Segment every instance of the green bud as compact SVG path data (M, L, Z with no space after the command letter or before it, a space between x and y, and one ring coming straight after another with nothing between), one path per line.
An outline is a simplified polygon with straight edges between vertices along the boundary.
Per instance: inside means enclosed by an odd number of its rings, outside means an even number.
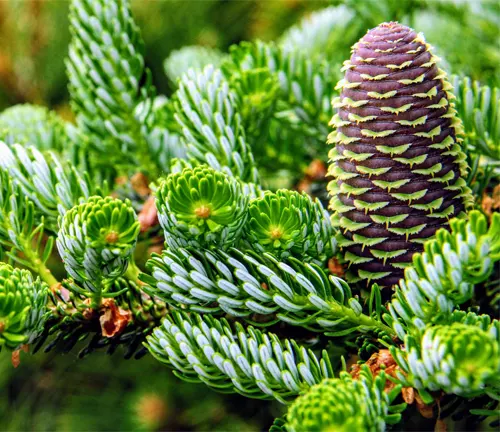
M252 200L249 205L249 223L245 226L244 238L257 253L270 252L282 259L292 255L308 261L314 260L322 262L331 257L335 248L335 243L331 223L328 215L318 200L314 201L305 193L301 194L295 191L279 190L275 193L266 192L263 197Z
M498 388L498 375L500 371L500 350L497 329L493 325L489 332L475 326L458 323L434 326L426 330L419 346L412 340L408 340L408 352L406 372L414 386L418 388L425 388L432 391L440 390L466 397L473 397L484 393L487 387L492 386Z
M287 431L294 432L383 431L386 425L399 422L401 417L399 413L404 406L390 406L402 388L397 386L389 392L386 391L386 376L384 372L374 377L367 366L365 365L356 379L346 372L341 372L340 377L327 379L312 387L292 404L287 414Z
M75 280L82 283L84 287L93 292L101 291L103 283L108 283L120 276L125 272L136 245L137 238L140 228L135 212L128 200L123 201L109 197L105 198L94 196L84 203L78 205L69 210L60 221L60 229L57 240L58 249L67 271Z
M339 379L327 379L311 388L306 394L298 398L289 410L287 417L288 421L286 428L292 432L322 432L366 430L365 423L360 409L361 399L352 380L343 381Z
M11 350L17 349L20 345L32 343L37 336L41 333L47 314L46 308L48 293L47 285L38 279L34 280L30 271L14 268L7 264L0 262L0 348L4 346Z
M193 168L185 168L181 172L169 175L159 187L156 194L156 204L159 216L159 220L164 230L167 243L172 247L192 245L205 247L211 245L215 245L221 248L228 248L240 237L242 228L246 220L246 213L248 201L248 196L242 192L240 183L235 179L223 173L205 166L200 166Z

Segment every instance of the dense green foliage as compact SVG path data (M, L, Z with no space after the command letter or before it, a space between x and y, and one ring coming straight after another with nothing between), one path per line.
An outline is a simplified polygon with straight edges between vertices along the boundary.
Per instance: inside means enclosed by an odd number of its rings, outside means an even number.
M126 358L150 355L189 383L202 383L219 392L291 405L271 427L275 431L381 430L413 426L434 427L423 419L471 429L497 412L500 393L500 332L497 264L500 259L499 169L499 95L491 62L494 34L490 20L495 8L482 4L466 17L458 6L433 2L379 2L370 8L348 1L319 10L270 43L259 39L234 45L226 52L193 45L174 52L163 63L172 94L158 96L146 58L146 47L128 0L73 0L69 14L71 40L66 65L74 124L37 105L13 106L0 115L0 347L18 360L21 350L77 353L81 359L105 347L110 355L122 349ZM394 19L417 26L428 13L447 30L470 22L479 47L468 64L444 43L435 50L445 58L442 68L423 36L402 24L381 22ZM139 389L130 404L138 415L123 418L123 427L151 430L163 428L162 379L144 374L154 394ZM330 176L331 215L325 208L326 175ZM477 59L486 66L482 73L470 69ZM192 418L200 415L193 399ZM109 391L123 392L118 384Z

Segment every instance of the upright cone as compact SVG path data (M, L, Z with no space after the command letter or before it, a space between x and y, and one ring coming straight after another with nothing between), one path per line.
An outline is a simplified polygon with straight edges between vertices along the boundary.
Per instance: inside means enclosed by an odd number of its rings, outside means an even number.
M340 235L339 243L349 264L351 279L373 281L385 286L394 285L403 275L403 269L411 263L412 254L422 250L422 243L447 223L449 219L460 214L470 200L470 192L464 179L467 169L465 158L460 146L462 127L454 109L452 87L446 79L446 73L436 65L437 59L431 52L423 37L408 27L393 22L382 24L371 30L353 47L351 59L344 63L345 78L338 83L341 95L332 102L338 110L330 122L334 129L328 141L334 145L329 154L331 162L329 173L334 179L329 185L331 200L330 207L334 211L333 222L339 227Z

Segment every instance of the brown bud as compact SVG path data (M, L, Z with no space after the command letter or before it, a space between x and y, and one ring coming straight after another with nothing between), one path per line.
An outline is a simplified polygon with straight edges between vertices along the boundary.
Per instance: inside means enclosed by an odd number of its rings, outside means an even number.
M141 196L145 197L149 195L151 191L149 187L149 183L148 179L144 174L139 172L133 175L130 180L131 181L131 185L134 191Z
M150 228L155 226L159 224L157 211L155 203L155 198L151 195L145 202L141 211L138 215L138 219L141 227L141 232L147 232Z
M125 328L131 319L131 313L117 306L113 299L105 298L102 302L100 312L100 317L99 319L103 336L108 337L113 337L121 333Z
M12 352L11 359L12 364L14 368L17 368L20 364L20 354L22 350L26 353L30 352L29 351L29 346L25 344L24 344L20 346L20 348Z
M327 172L327 168L325 163L322 161L318 159L314 159L309 165L306 169L305 173L307 177L308 177L313 180L320 180L326 177Z

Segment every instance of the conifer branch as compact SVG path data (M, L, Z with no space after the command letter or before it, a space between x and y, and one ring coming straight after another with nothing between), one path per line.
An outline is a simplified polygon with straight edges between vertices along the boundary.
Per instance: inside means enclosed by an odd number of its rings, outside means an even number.
M173 106L172 100L162 96L158 96L153 100L152 107L152 112L150 117L147 121L149 124L146 138L148 142L149 150L158 167L162 173L170 173L175 159L183 160L187 158L185 144L182 140L179 129L174 119ZM139 105L137 110L146 109L148 103Z
M133 356L138 359L147 353L146 348L142 345L146 337L155 327L159 325L166 312L164 304L146 295L134 281L119 277L112 282L107 294L108 298L100 306L89 303L88 292L84 288L71 280L62 281L61 285L52 291L47 305L50 312L43 332L35 341L34 353L42 349L46 352L54 350L65 353L73 351L77 346L80 350L77 357L82 358L98 350L106 349L107 354L113 354L120 347L124 348L124 357L129 359Z
M97 151L112 157L114 165L128 167L137 166L137 162L149 172L154 173L156 169L149 155L145 128L151 107L151 100L154 95L150 71L145 67L143 54L144 48L140 33L131 15L129 0L109 1L74 0L71 7L70 18L72 36L67 65L72 106L77 116L77 123L87 135L91 137L90 141ZM140 103L145 104L140 116L136 115L136 108ZM108 159L106 166L111 166Z
M26 197L34 203L36 210L35 214L38 219L44 216L46 228L53 232L57 232L57 218L75 205L92 195L106 193L107 183L101 188L91 181L87 173L80 174L76 168L70 163L62 160L54 153L50 152L43 154L34 147L26 148L16 144L11 147L0 141L0 169L5 170Z
M472 323L464 324L456 322L450 325L437 325L428 327L421 337L406 336L405 341L406 350L397 350L391 346L391 352L401 368L398 377L403 385L417 388L426 402L430 403L433 399L429 392L439 390L469 398L487 394L498 400L500 392L499 374L500 370L500 322L495 320L488 325L489 317L479 321L476 325Z
M239 112L240 102L237 94L231 90L227 81L220 70L208 65L199 75L193 70L189 70L180 80L175 102L176 112L175 117L182 131L183 137L187 145L187 156L207 165L215 169L236 177L245 182L258 183L258 176L251 150L246 140L245 132Z
M29 271L13 268L7 264L0 262L0 350L5 347L11 350L17 349L23 344L31 344L42 332L44 323L47 317L46 308L48 293L48 287L39 279L34 279Z
M332 6L312 12L296 25L290 28L281 36L280 41L281 46L288 50L300 50L310 55L317 55L324 52L328 47L329 40L331 39L332 33L337 33L339 29L346 30L354 17L354 12L343 4L338 6Z
M435 238L425 243L423 253L414 255L413 266L405 270L405 279L400 281L393 300L388 307L390 314L383 318L393 327L400 339L404 339L406 325L410 332L424 329L428 324L447 323L455 309L472 298L475 285L486 281L493 273L496 264L500 259L500 215L495 213L489 226L486 217L478 211L470 211L469 220L455 219L450 222L451 232L444 229L438 231Z
M268 253L260 255L249 251L245 253L236 249L225 252L214 250L179 249L174 251L165 250L161 255L154 255L147 264L152 276L143 276L143 281L149 285L145 290L175 307L205 313L224 313L243 318L256 325L263 326L272 325L278 320L332 336L344 336L354 332L384 331L391 335L393 331L380 320L381 309L375 306L375 316L365 314L358 298L353 295L347 283L339 278L329 275L316 264L307 264L293 258L281 262ZM260 315L267 317L258 319Z
M51 151L68 154L73 150L69 135L68 129L73 128L70 124L65 122L55 113L43 107L33 105L25 104L23 105L16 105L3 111L0 115L0 139L9 145L20 144L27 146L33 146L42 151Z
M379 25L354 45L352 58L344 63L345 78L335 87L339 75L336 63L345 46L338 45L339 36L349 38L387 6L377 5L376 12L355 20L359 7L334 6L316 13L286 33L278 42L242 42L227 54L194 46L173 53L165 62L166 73L177 89L170 99L156 95L144 59L144 47L127 0L73 0L70 15L72 38L67 66L76 127L41 107L19 106L0 113L0 179L0 259L0 306L0 346L14 351L26 342L38 349L68 352L81 345L80 357L104 347L111 353L123 345L127 357L150 353L180 377L226 393L237 392L249 397L293 403L287 415L272 426L275 432L330 429L380 430L401 420L405 404L393 405L397 395L430 404L445 395L464 400L477 397L472 414L488 415L500 394L500 321L491 318L490 298L478 299L485 291L494 298L495 266L500 259L500 214L471 210L471 188L480 198L494 187L492 180L498 174L499 104L498 89L454 76L456 95L422 35L394 22ZM257 168L275 177L278 168L291 169L290 183L300 177L303 165L323 152L329 124L336 129L331 135L332 219L318 200L291 190L262 191ZM156 198L154 209L147 180L142 194L126 183L108 196L107 185L97 186L101 177L112 181L133 171L147 174ZM134 252L138 241L148 246L162 229L166 249L149 257L144 269L135 264ZM67 274L59 283L47 267L55 241ZM363 364L348 373L344 361L332 364L342 353ZM330 273L341 274L332 257L349 267L346 280ZM135 210L141 211L152 222L141 226ZM298 342L314 331L309 350ZM333 119L330 100L339 89ZM382 346L390 362L381 361ZM413 13L413 5L401 13Z
M140 228L136 215L129 201L123 201L109 197L103 198L95 196L83 203L72 208L62 217L57 240L57 246L67 272L76 282L81 283L83 288L79 292L92 298L91 307L98 307L101 303L102 298L116 296L112 291L113 282L125 273L132 258Z
M9 260L32 270L37 274L50 286L57 285L57 281L46 266L47 261L51 254L54 242L54 237L50 236L44 239L45 226L43 217L38 222L35 217L35 211L33 202L23 195L23 191L10 178L6 172L0 170L0 257L5 252Z
M281 340L273 333L264 333L251 327L245 329L240 323L235 323L233 328L225 319L218 320L212 317L173 311L148 338L148 348L153 356L173 368L176 375L191 382L202 382L221 392L237 392L248 397L263 399L275 398L284 404L301 392L324 379L333 376L333 369L326 352L318 359L312 351L300 346L293 340Z
M465 143L474 154L486 156L490 159L492 164L497 168L500 164L500 114L498 106L500 105L500 90L496 87L491 87L484 85L467 77L461 78L455 75L450 79L454 87L454 92L457 97L455 103L459 115L462 120L466 139Z
M250 43L245 42L231 48L231 63L228 62L222 66L226 74L232 74L244 71L266 68L278 78L280 89L280 97L275 114L276 119L294 130L298 130L306 136L312 136L322 140L328 132L326 126L332 114L331 99L334 93L334 88L338 78L337 71L321 57L309 58L303 51L284 48L276 44L258 41Z
M387 424L397 424L401 418L401 412L406 408L406 404L391 405L401 390L401 386L396 386L389 391L386 391L387 378L384 372L374 377L366 364L361 370L358 378L356 379L346 372L341 373L339 378L329 378L314 386L291 405L287 414L286 430L291 432L325 430L337 430L341 428L345 430L384 431Z

